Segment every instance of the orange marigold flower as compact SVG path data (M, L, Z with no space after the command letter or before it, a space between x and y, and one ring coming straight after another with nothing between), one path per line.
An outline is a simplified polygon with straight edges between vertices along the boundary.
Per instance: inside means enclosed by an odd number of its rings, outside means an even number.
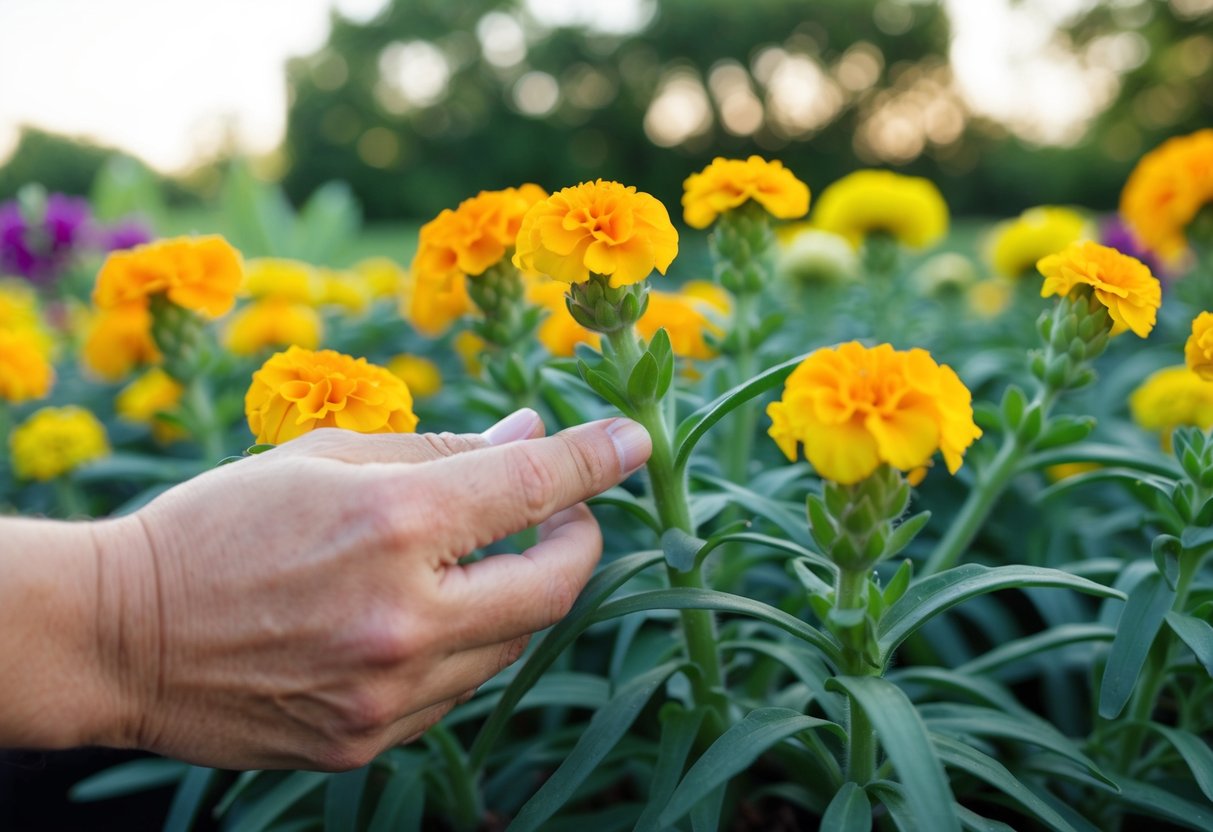
M55 376L49 357L43 335L38 330L31 328L0 329L0 400L14 404L42 398L48 395L53 384Z
M1121 194L1120 205L1121 216L1145 246L1168 260L1175 260L1187 250L1186 229L1203 206L1213 203L1213 128L1207 128L1188 135L1172 138L1142 157L1128 178Z
M184 237L163 240L111 253L99 272L92 299L98 307L105 309L136 302L145 303L154 295L164 294L173 304L213 317L225 314L234 305L236 293L243 281L243 266L239 252L220 236Z
M224 344L233 354L245 356L254 355L269 347L285 347L294 345L309 349L317 348L323 334L323 325L319 315L312 307L283 298L266 297L244 307L232 317L224 333Z
M476 276L502 260L508 250L513 247L524 215L533 205L548 196L540 186L528 183L518 188L482 192L464 201L455 210L445 209L433 220L422 227L417 251L411 268L425 277L445 277L453 275Z
M843 484L854 484L871 475L882 462L905 472L926 466L936 451L941 450L950 473L960 468L965 450L982 434L974 422L970 392L950 367L939 364L925 350L896 351L886 343L869 349L854 341L834 348L820 349L804 360L788 378L782 398L766 409L773 423L768 432L789 459L795 461L799 445L803 444L805 456L823 478Z
M400 307L400 313L413 327L426 336L435 337L442 334L459 318L472 312L474 307L467 290L466 278L459 274L429 275L413 270L406 275Z
M147 306L135 301L97 312L90 324L82 349L82 361L88 369L105 380L116 381L126 376L137 366L158 362L162 356L151 334L151 314Z
M701 171L691 175L685 180L682 201L685 222L692 227L700 229L710 226L718 216L751 200L757 202L773 216L779 219L796 219L804 216L808 211L810 195L808 187L779 161L769 161L752 154L747 160L718 158Z
M655 269L663 275L678 253L678 235L664 206L653 196L617 182L600 179L564 189L537 203L526 213L518 233L513 261L518 268L541 273L566 283L588 282L591 272L609 277L610 287L621 287L641 282Z
M1200 313L1193 321L1190 335L1185 344L1185 362L1188 368L1205 380L1213 383L1213 312L1204 311Z
M567 284L539 277L527 280L526 295L529 303L545 308L549 312L536 329L536 337L553 356L566 357L574 355L576 346L582 342L598 350L601 340L601 335L579 324L570 313L565 299Z
M1112 335L1129 329L1143 339L1152 331L1161 302L1161 285L1142 262L1111 248L1087 241L1072 244L1063 250L1040 260L1036 267L1045 278L1041 291L1041 297L1068 295L1075 287L1084 285L1092 287L1095 298L1106 307L1113 322Z
M330 350L314 351L293 347L270 357L254 375L245 399L245 407L249 425L258 443L281 444L317 428L336 427L363 433L406 433L414 431L418 421L413 411L413 399L405 382L385 369L368 363L365 358L356 358Z

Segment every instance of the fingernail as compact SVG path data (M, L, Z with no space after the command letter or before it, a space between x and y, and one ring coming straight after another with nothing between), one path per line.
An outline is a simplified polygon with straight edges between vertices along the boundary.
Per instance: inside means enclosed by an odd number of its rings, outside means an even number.
M491 445L501 445L524 439L531 436L540 421L539 413L529 408L523 408L507 416L482 433L482 437Z
M629 419L617 418L607 429L607 434L613 440L623 473L630 473L645 463L650 456L652 447L651 439L645 428L638 423Z

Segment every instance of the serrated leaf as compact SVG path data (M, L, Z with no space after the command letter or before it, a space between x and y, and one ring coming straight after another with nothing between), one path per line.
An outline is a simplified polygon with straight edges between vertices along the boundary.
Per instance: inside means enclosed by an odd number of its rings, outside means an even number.
M700 551L704 548L706 541L677 528L670 528L663 533L661 539L661 545L667 564L672 568L680 572L687 572L695 567Z
M1166 614L1165 619L1171 628L1195 655L1198 661L1202 664L1209 675L1213 678L1213 627L1208 622L1177 611L1170 611Z
M625 685L612 700L595 714L576 744L556 770L521 808L507 829L511 832L532 832L540 827L562 807L623 736L660 685L684 666L682 661L673 661L653 669Z
M1099 715L1107 720L1117 718L1132 694L1150 649L1175 598L1175 592L1157 572L1150 572L1131 590L1122 611L1100 685L1099 702Z
M872 813L870 801L862 788L854 782L846 782L835 794L822 817L818 832L870 832L872 825Z
M875 731L880 744L903 786L908 807L923 829L935 832L958 832L960 827L953 810L953 796L942 766L931 744L927 730L915 707L900 689L886 680L878 677L843 677L831 679L829 686L846 692L851 698L853 707L861 708Z
M842 737L842 727L835 723L807 716L785 708L760 708L752 712L730 728L708 748L687 773L660 815L659 822L662 826L670 826L690 811L692 807L716 788L725 784L734 776L747 768L766 751L783 740L802 732L818 728L827 728Z

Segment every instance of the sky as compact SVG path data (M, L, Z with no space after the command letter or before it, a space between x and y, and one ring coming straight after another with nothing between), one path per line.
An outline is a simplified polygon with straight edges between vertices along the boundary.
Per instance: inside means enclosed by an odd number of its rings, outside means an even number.
M284 69L288 57L311 53L324 44L333 10L356 20L371 20L386 0L0 0L0 161L10 153L22 124L90 139L130 151L162 171L176 171L212 154L229 138L253 154L267 153L280 143L285 126L286 96ZM1041 140L1065 140L1074 120L1074 103L1092 83L1050 50L1049 37L1056 22L1087 4L1090 0L1026 0L1014 6L1010 0L945 0L955 33L951 57L972 108L1000 118L1030 117L1038 120ZM587 23L606 29L627 27L651 14L651 0L525 0L530 13L553 24Z

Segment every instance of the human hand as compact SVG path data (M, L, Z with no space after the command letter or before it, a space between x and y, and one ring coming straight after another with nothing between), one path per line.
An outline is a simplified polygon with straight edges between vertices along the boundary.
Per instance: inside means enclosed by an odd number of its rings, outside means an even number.
M309 768L339 771L364 765L385 748L417 738L479 685L521 656L530 634L563 618L592 573L602 550L599 529L583 500L617 483L646 460L652 447L643 428L623 418L595 422L542 439L543 425L534 411L519 411L483 435L363 435L333 430L317 431L256 457L215 469L168 492L129 518L99 526L98 635L102 664L117 687L117 713L101 743L143 748L195 763L226 768ZM520 555L495 555L464 566L457 562L473 550L534 525L540 525L540 542Z

